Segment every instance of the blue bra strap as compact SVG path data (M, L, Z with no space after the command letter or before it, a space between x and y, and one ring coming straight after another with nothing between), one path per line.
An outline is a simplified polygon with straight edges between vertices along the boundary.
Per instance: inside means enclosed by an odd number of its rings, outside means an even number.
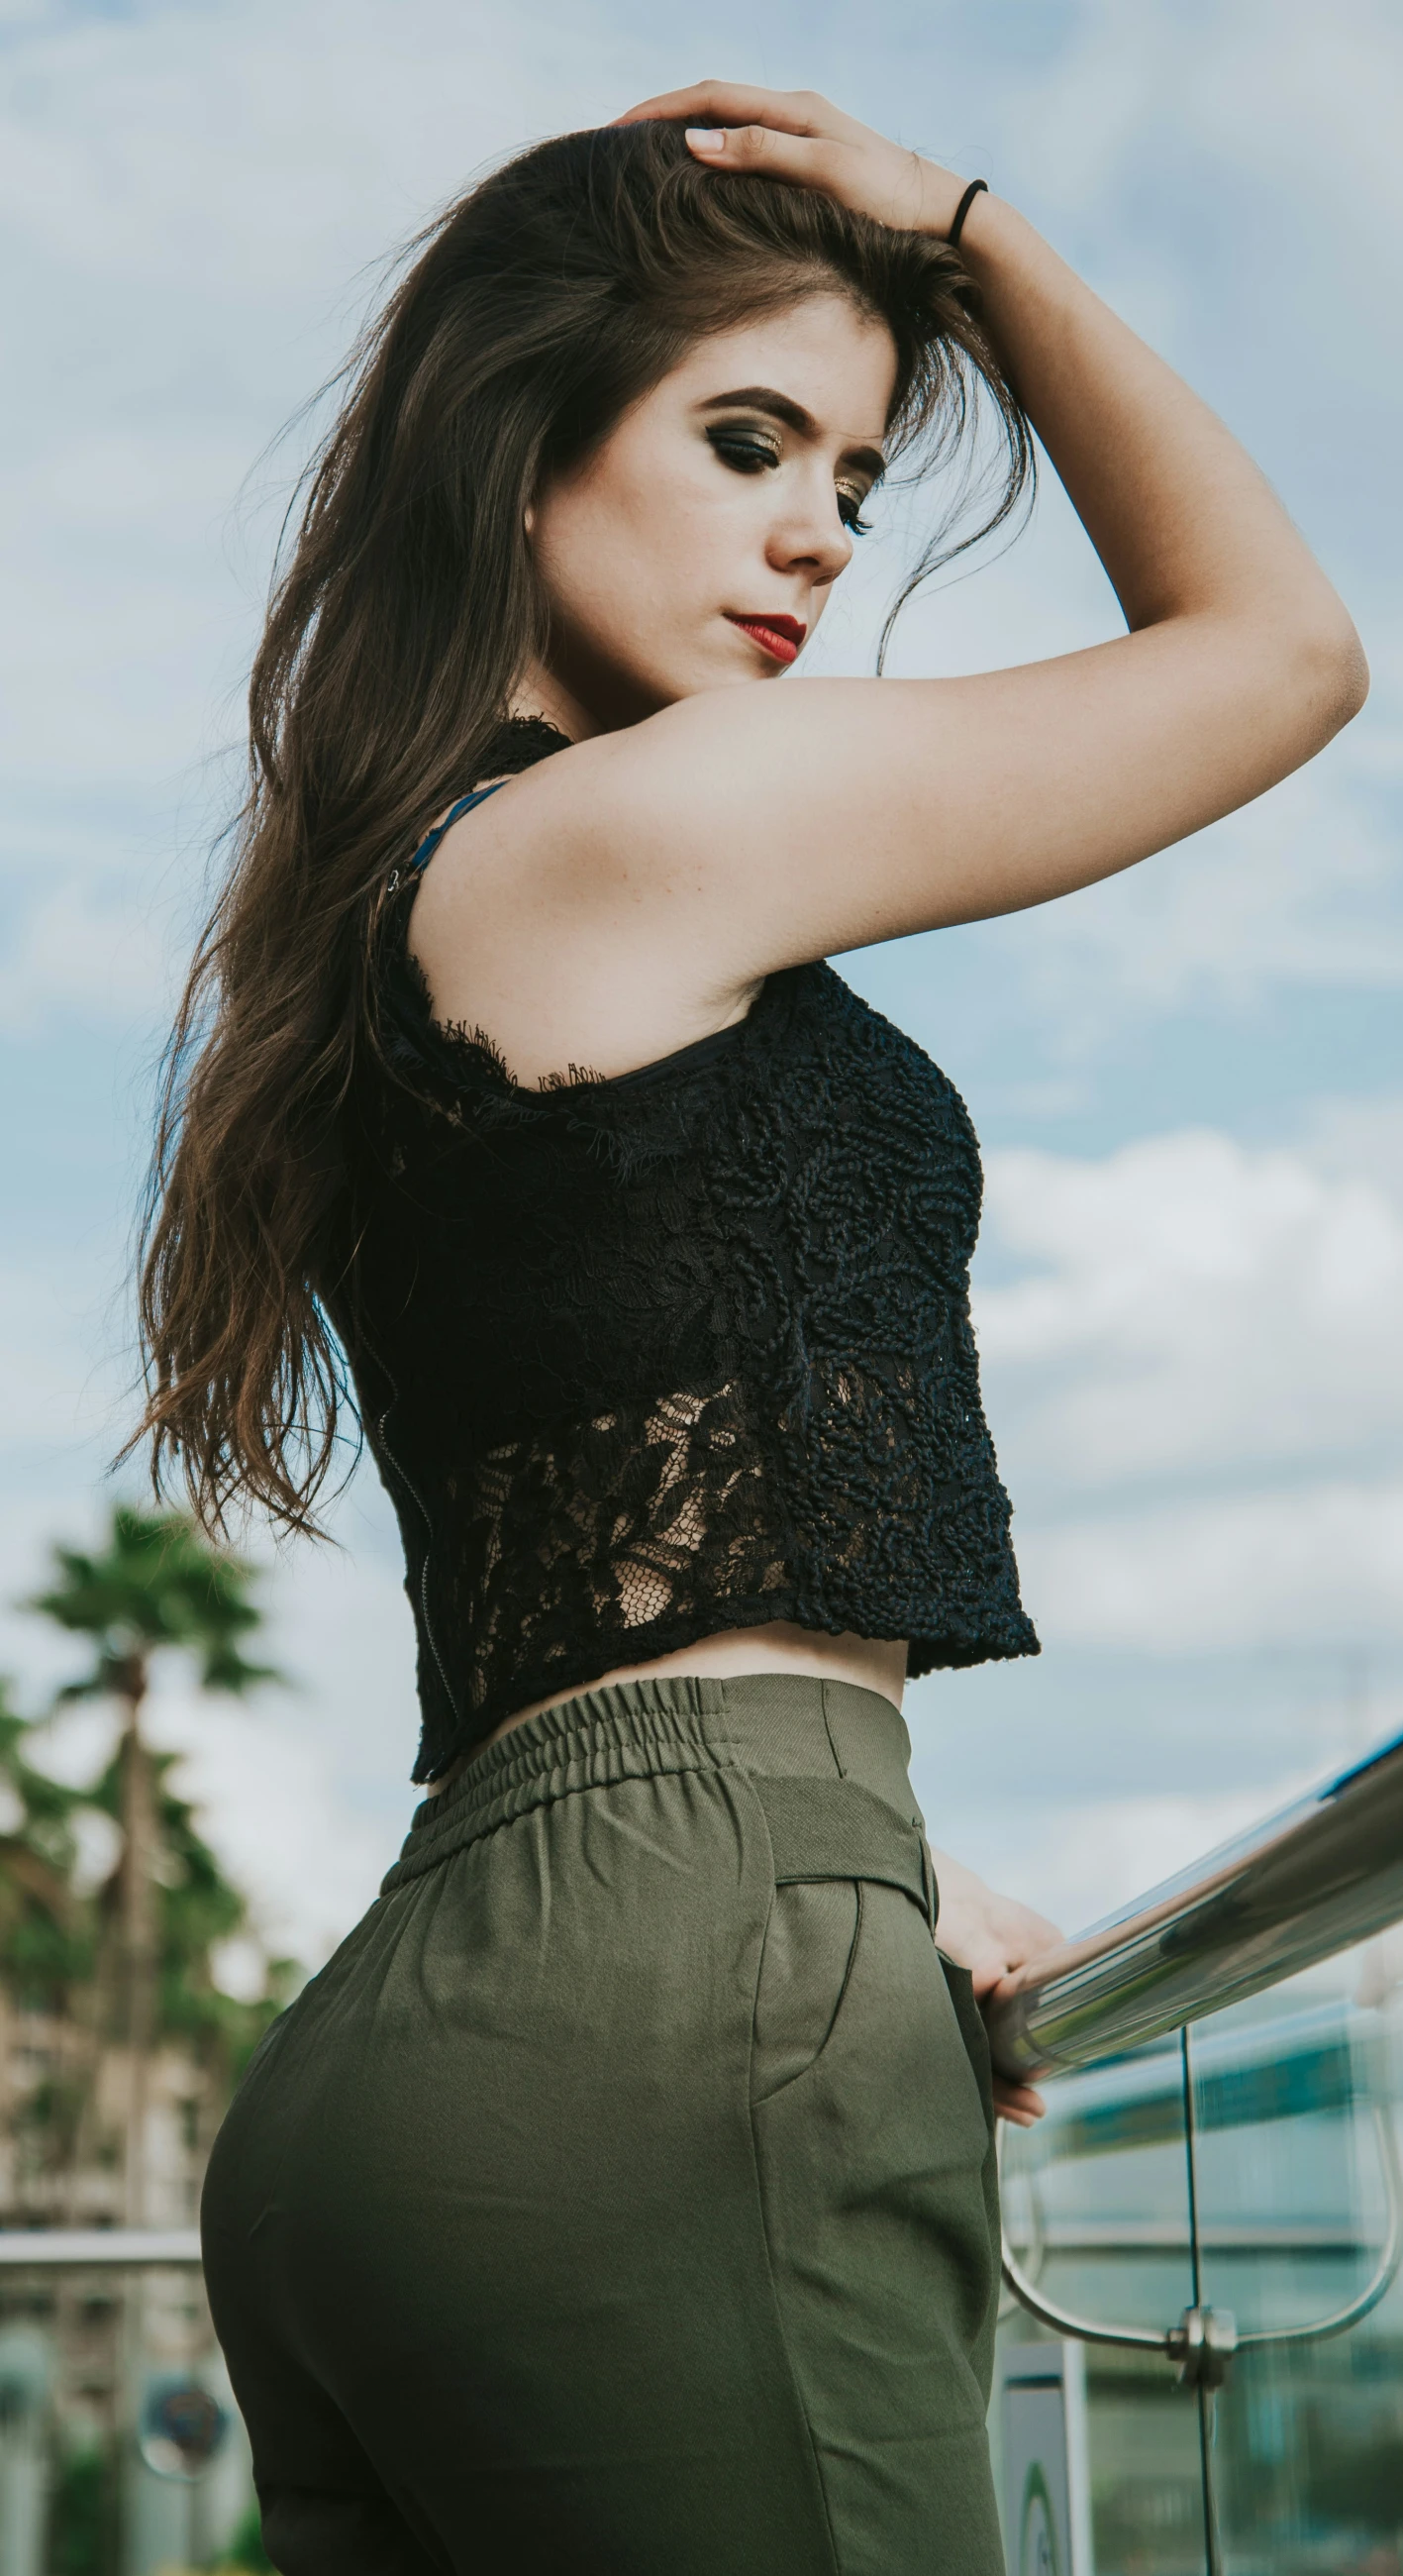
M445 834L457 820L509 782L503 779L467 794L456 802L442 821L422 841L407 864L411 872L421 871L433 856Z

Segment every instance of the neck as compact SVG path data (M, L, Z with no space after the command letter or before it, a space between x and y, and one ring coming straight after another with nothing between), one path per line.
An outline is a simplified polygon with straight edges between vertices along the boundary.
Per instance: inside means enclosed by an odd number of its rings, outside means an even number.
M605 730L600 722L567 685L541 663L533 662L526 671L512 695L509 712L513 718L540 718L565 735L573 744L587 739Z

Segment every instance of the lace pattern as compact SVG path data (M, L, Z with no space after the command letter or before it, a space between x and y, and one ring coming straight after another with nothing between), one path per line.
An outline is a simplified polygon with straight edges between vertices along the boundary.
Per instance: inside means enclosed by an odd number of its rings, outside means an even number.
M1038 1651L1019 1599L1007 1504L981 1408L967 1284L982 1189L977 1145L963 1102L927 1056L822 964L772 975L748 1019L715 1042L616 1083L578 1074L536 1092L516 1084L482 1035L437 1026L403 938L409 903L396 900L381 977L383 1072L365 1086L356 1161L358 1260L338 1315L370 1443L399 1511L418 1633L424 1732L416 1779L432 1779L517 1707L718 1631L775 1621L909 1642L909 1673Z

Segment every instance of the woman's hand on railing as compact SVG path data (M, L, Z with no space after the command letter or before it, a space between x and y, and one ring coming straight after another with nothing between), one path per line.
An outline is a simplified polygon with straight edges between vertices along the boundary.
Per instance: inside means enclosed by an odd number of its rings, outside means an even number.
M1054 1925L1028 1907L989 1888L975 1873L943 1852L933 1852L939 1900L936 1942L949 1959L970 1971L976 1998L982 2002L1015 1969L1063 1944L1064 1936ZM994 2072L994 2098L997 2114L1019 2126L1030 2126L1046 2109L1041 2095L1031 2087Z

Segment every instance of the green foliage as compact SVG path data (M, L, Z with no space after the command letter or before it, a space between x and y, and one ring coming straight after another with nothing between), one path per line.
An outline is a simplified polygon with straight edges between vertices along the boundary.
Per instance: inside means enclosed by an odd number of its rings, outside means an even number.
M27 1746L35 1725L14 1709L6 1682L0 1677L0 1794L8 1811L0 1835L0 1976L22 2009L62 2012L71 1988L92 1974L93 1926L71 1887L77 1848L74 1819L83 1802L82 1794L49 1778L29 1762Z
M167 1776L180 1757L163 1753L151 1757L157 1783L156 1812L162 1871L156 1893L160 1940L155 2036L180 2042L201 2063L217 2062L229 2081L235 2080L264 2030L289 1999L302 1974L295 1961L267 1962L264 1995L251 2002L231 1996L215 1984L211 1953L219 1943L248 1929L246 1899L224 1876L216 1857L198 1831L193 1807L170 1788ZM90 1804L117 1823L121 1810L121 1758L118 1752L86 1794ZM98 1893L98 1912L111 1918L118 1899L119 1868Z
M18 2103L11 2115L11 2130L18 2146L21 2171L27 2176L37 2172L62 2172L73 2160L88 2089L82 2078L71 2075L46 2079Z
M1394 2424L1380 2429L1371 2437L1352 2436L1319 2414L1306 2425L1307 2476L1306 2485L1310 2512L1319 2521L1395 2537L1403 2526L1403 2447Z
M118 2163L141 2208L142 2120L114 2124L104 2080L109 2045L128 2050L139 2069L165 2043L205 2078L176 2084L173 2100L193 2163L252 2049L299 1982L294 1962L264 1962L264 1992L251 2002L224 1992L215 1977L219 1944L248 1930L247 1904L200 1831L196 1810L171 1785L177 1757L146 1746L139 1721L153 1657L171 1653L187 1660L201 1689L241 1694L278 1676L247 1652L260 1620L249 1569L212 1548L188 1519L120 1508L95 1552L55 1547L52 1585L26 1606L92 1647L87 1667L58 1693L56 1706L109 1693L119 1703L120 1737L98 1777L73 1788L53 1779L34 1757L44 1720L22 1714L0 1681L0 1988L17 2009L43 2017L10 2114L16 2194L25 2205L35 2176L44 2177L35 2204L48 2220L64 2209L66 2181ZM119 2576L119 2445L80 2445L61 2460L52 2492L44 2562L49 2576ZM116 1836L117 1860L96 1889L79 1882L86 1821L100 1815ZM270 2576L255 2512L242 2522L223 2565L229 2576ZM131 1933L133 1890L140 1896L139 1943ZM129 2012L133 1990L142 1998L140 2017Z
M108 2576L112 2565L111 2541L115 2482L111 2458L101 2446L89 2445L70 2453L60 2467L52 2496L48 2560L53 2576Z
M58 1545L52 1551L58 1581L26 1605L62 1627L92 1639L97 1652L91 1670L62 1689L61 1700L111 1693L140 1697L151 1653L163 1648L183 1648L195 1657L201 1688L239 1694L281 1676L244 1658L238 1641L258 1626L261 1614L248 1597L251 1573L241 1561L212 1546L187 1514L147 1512L121 1505L114 1509L108 1545L97 1556Z
M242 1647L261 1622L248 1566L212 1545L187 1514L144 1512L125 1505L114 1508L107 1543L95 1554L59 1545L52 1550L56 1582L27 1605L69 1632L90 1638L96 1651L89 1670L59 1691L59 1703L111 1692L134 1708L145 1695L151 1656L165 1649L181 1650L193 1659L201 1688L239 1695L280 1677L272 1668L249 1660ZM185 2044L202 2063L217 2062L231 2082L298 1979L294 1963L270 1963L264 1995L252 2004L225 1994L215 1983L210 1951L247 1927L247 1907L196 1828L194 1812L168 1785L174 1755L149 1756L155 1776L160 1869L156 1897L160 1950L153 2033ZM72 1868L71 1811L83 1802L122 1826L121 1749L82 1797L64 1791L69 1838L62 1855L66 1876ZM98 1938L113 1931L120 1898L121 1862L98 1895L94 1916Z
M263 2544L259 2511L256 2505L251 2505L242 2519L230 2544L228 2555L217 2564L221 2576L277 2576Z
M114 1509L107 1539L95 1553L55 1546L53 1584L25 1605L93 1646L91 1666L59 1691L56 1706L109 1692L126 1706L128 1734L134 1726L154 1654L170 1650L189 1656L202 1689L241 1694L280 1676L244 1651L261 1618L246 1565L214 1548L187 1516ZM123 1856L94 1895L81 1894L75 1883L80 1815L98 1812L123 1831L121 1743L97 1779L77 1790L51 1779L29 1756L39 1722L20 1714L0 1682L0 1981L19 2007L84 2021L94 2041L122 2035L111 2017L118 1988L103 1967L120 1954ZM169 1784L176 1755L146 1753L154 1786L157 1954L150 2038L178 2044L226 2091L300 1979L295 1962L268 1962L263 1994L252 2002L227 1994L216 1982L213 1955L222 1941L247 1930L247 1907L198 1829L195 1811ZM26 2166L62 2164L74 2149L93 2064L88 2050L83 2075L47 2080L30 2091L14 2117Z

